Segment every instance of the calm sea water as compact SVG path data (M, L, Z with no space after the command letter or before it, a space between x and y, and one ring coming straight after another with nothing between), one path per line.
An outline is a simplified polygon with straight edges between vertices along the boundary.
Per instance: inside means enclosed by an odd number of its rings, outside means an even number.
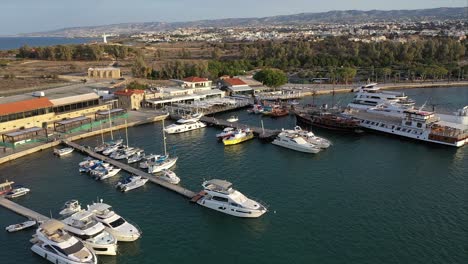
M182 185L197 192L203 179L218 178L230 180L243 193L261 199L270 205L270 212L258 219L240 219L221 214L190 203L183 197L150 183L140 189L124 194L116 191L114 187L119 177L98 183L86 175L78 173L77 163L85 157L78 153L62 158L53 157L51 149L0 166L0 180L9 179L30 187L32 191L29 195L16 199L19 203L47 215L56 215L65 201L76 198L84 204L100 198L114 206L117 212L138 224L145 234L138 242L118 244L120 253L117 257L99 257L101 263L202 263L213 261L228 263L464 263L468 258L468 146L458 149L425 144L394 137L370 133L358 136L338 134L316 129L315 133L334 141L332 147L316 155L299 153L255 140L226 148L215 139L217 128L204 129L178 135L168 135L169 150L180 158L174 171L182 178ZM29 240L34 230L12 233L0 232L0 259L2 263L49 263L31 252ZM430 99L449 109L468 104L468 88L408 90L407 94L421 102ZM130 144L154 153L162 152L161 123L129 128ZM294 116L276 119L264 118L265 126L278 128L294 126ZM24 218L0 207L0 226L21 222ZM258 125L261 117L238 111L218 115L225 118L235 113L243 122ZM335 97L344 103L350 99L351 94L342 94ZM100 137L83 140L82 144L95 145ZM332 102L329 96L316 97L317 103ZM117 136L125 137L121 130Z
M24 45L33 46L46 46L64 44L79 44L91 42L97 40L92 38L74 38L52 37L0 37L0 50L16 49Z

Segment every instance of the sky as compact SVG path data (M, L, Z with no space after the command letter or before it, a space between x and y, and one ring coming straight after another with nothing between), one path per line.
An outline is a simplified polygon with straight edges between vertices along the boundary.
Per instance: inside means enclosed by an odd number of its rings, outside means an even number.
M333 10L370 10L374 9L383 10L429 8L444 7L458 7L467 6L468 0L232 0L228 1L224 0L0 0L0 35L12 35L16 34L46 31L70 27L102 25L131 22L147 22L160 21L164 22L189 21L207 19L248 17L259 17L294 14L305 12L321 12Z

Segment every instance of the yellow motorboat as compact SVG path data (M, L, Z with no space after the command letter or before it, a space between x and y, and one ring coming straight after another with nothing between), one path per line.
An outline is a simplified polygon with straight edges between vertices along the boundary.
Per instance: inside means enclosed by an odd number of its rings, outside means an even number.
M226 145L233 145L238 144L251 139L255 137L254 136L253 132L250 131L250 129L245 129L247 130L238 130L232 135L228 138L223 139L223 144Z

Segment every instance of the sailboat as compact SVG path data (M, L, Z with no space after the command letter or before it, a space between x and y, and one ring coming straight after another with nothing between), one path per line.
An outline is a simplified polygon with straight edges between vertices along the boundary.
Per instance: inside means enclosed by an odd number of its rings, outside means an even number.
M151 162L148 162L147 167L148 165L148 173L155 173L160 172L165 169L168 169L175 165L177 161L178 157L174 157L170 158L168 157L166 143L164 120L162 122L163 126L162 133L163 137L164 155L165 156L169 158L163 159L159 159Z

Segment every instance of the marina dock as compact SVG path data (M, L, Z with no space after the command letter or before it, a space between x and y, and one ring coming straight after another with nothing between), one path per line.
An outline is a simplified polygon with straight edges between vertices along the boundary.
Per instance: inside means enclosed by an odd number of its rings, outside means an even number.
M153 175L145 172L141 170L128 165L95 152L93 150L73 142L65 140L61 142L89 156L111 164L128 172L134 175L140 176L147 179L152 182L160 186L175 192L186 197L190 199L196 195L196 193L178 185L171 184L165 181L161 180L157 178Z
M0 205L18 214L30 219L38 221L44 221L49 219L49 218L43 215L25 207L18 204L12 201L2 197L0 197Z
M225 120L221 119L217 119L213 117L204 116L199 120L206 123L209 125L218 127L222 128L231 127L238 129L241 129L250 128L253 132L258 138L268 140L268 139L272 139L278 135L281 131L279 130L274 130L251 126L243 124L236 122L229 122Z

